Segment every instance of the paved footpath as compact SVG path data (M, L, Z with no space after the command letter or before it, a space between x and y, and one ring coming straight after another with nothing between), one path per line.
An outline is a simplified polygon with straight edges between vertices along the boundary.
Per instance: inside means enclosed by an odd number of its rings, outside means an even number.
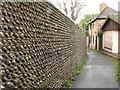
M81 72L78 76L76 80L76 82L75 80L72 84L72 88L118 88L118 84L115 79L115 66L114 61L104 56L88 50L88 56L89 58L86 65L85 65L81 71Z

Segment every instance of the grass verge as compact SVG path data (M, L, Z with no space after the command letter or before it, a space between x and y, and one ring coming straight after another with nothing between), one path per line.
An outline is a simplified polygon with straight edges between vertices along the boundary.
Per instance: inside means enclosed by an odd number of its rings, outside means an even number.
M120 67L118 59L115 58L111 56L106 55L102 53L97 50L91 49L93 48L88 48L88 50L90 50L94 52L105 56L115 61L116 69L115 67L115 72L116 76L115 77L116 81L120 82L120 76L118 72L120 71Z
M72 87L72 83L71 85L72 81L75 81L78 74L80 74L80 72L83 67L86 63L87 59L88 61L88 56L86 56L81 62L79 66L77 66L74 72L73 73L73 74L67 84L69 86L67 87Z

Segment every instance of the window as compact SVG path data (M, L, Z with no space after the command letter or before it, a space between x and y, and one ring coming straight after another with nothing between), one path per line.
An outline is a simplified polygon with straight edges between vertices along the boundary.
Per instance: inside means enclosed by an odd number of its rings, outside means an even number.
M95 28L95 22L93 22L93 28Z
M92 24L90 22L90 31L92 28Z

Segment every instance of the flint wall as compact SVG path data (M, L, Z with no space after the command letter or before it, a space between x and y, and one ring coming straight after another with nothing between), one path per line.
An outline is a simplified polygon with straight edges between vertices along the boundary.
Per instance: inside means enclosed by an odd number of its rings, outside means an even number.
M84 31L82 30L76 25L67 17L51 4L47 2L37 2L31 3L25 2L27 3L17 2L6 2L8 3L3 2L5 3L0 3L1 11L0 33L1 41L0 43L1 49L0 48L1 55L0 57L2 61L2 85L5 87L16 87L23 88L27 87L29 88L34 87L47 88L51 88L66 87L66 84L76 67L86 55L86 36Z

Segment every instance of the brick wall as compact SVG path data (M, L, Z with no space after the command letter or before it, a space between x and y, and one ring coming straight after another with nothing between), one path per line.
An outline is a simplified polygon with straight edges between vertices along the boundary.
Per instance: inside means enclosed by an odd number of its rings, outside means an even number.
M92 28L90 29L90 24L89 24L89 34L90 34L90 37L89 36L90 40L92 40L92 41L90 41L88 40L88 45L91 48L99 50L101 46L100 46L100 43L99 43L99 37L97 36L98 35L98 31L101 31L101 28L105 20L105 19L98 19L96 21L94 21L95 24L95 27L93 28L93 22L91 23L92 24L92 26L91 26ZM92 37L92 39L90 37ZM94 39L93 39L94 36ZM97 38L97 39L96 38Z
M77 26L67 17L51 4L47 2L43 2L37 3L39 2L30 3L15 2L11 3L9 2L7 3L3 2L5 3L0 3L0 7L2 8L0 27L0 34L1 40L0 44L1 48L0 50L1 54L0 57L2 60L2 85L3 87L14 88L14 87L23 88L27 87L28 88L34 87L47 88L51 88L66 87L66 84L76 67L86 55L86 36L84 31L83 31Z

